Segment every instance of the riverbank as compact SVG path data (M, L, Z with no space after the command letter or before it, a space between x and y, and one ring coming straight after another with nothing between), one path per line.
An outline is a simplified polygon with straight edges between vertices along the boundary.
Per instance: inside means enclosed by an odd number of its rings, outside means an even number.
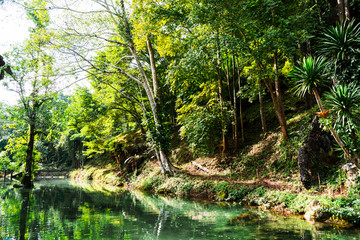
M346 163L338 158L335 163L326 161L322 158L317 159L317 168L310 188L305 189L300 180L297 152L310 132L313 113L309 110L300 114L295 114L287 121L290 138L285 141L281 141L281 132L277 129L264 135L259 135L253 139L249 139L240 152L224 155L200 157L195 158L189 150L179 141L176 148L170 153L171 160L179 170L174 176L168 177L162 176L159 164L151 156L130 150L124 151L139 155L138 159L144 159L131 166L120 166L115 164L94 162L74 171L70 174L71 178L85 180L92 180L116 186L124 186L156 194L193 199L205 199L210 201L235 202L250 206L256 206L262 209L275 211L281 214L289 214L302 215L310 222L325 222L342 227L360 226L360 189L359 184L347 184L348 179L347 174L341 167ZM140 143L138 139L133 136L126 141L130 147Z
M80 180L91 180L117 186L125 186L129 188L136 189L150 193L192 199L226 202L236 202L246 206L255 206L263 210L267 210L286 215L292 214L297 215L301 215L310 222L320 222L345 228L358 227L360 223L360 200L358 200L358 190L353 188L343 192L339 192L330 186L319 189L306 190L301 185L296 176L283 180L268 178L264 178L249 180L237 180L227 175L213 174L221 172L212 170L208 166L210 172L205 172L192 163L183 165L181 171L173 177L163 177L159 166L156 161L151 161L146 163L138 174L133 174L130 178L126 179L120 178L120 173L113 169L109 165L105 168L87 167L74 171L69 175L73 178Z

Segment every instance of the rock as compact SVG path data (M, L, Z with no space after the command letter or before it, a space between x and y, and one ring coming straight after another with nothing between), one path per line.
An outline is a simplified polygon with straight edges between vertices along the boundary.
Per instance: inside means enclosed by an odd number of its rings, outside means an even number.
M347 177L346 183L345 184L347 188L348 188L354 184L356 183L357 179L359 176L359 172L355 164L351 163L348 163L342 166L342 170L346 173Z
M319 181L318 177L320 172L326 172L321 169L324 165L329 164L335 161L335 157L331 153L333 152L332 147L333 149L332 136L327 132L322 130L321 126L319 122L319 118L317 115L313 120L311 124L311 130L309 134L305 140L302 146L298 150L298 162L300 173L300 179L303 185L306 189L310 188L312 184Z
M258 220L259 216L255 213L244 213L240 215L232 218L229 221L229 223L230 225L241 224L249 221Z
M331 213L322 208L322 207L319 201L315 200L313 200L310 204L310 206L308 210L306 212L304 216L304 217L307 221L311 223L320 222L324 222L329 219L332 215Z
M286 205L284 202L274 207L273 210L276 212L284 213L285 207L286 209Z

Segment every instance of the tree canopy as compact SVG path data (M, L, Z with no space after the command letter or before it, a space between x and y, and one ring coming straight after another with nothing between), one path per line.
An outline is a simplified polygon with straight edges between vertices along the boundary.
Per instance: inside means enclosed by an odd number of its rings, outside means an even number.
M0 133L1 161L7 164L16 162L14 168L22 166L14 159L23 159L29 180L34 169L34 162L76 167L90 161L115 161L121 170L135 155L128 147L127 137L136 132L146 144L146 158L156 157L164 175L172 175L179 171L174 165L173 151L183 142L194 157L219 154L223 157L239 153L254 135L265 135L269 128L281 130L283 142L289 138L287 117L295 94L308 99L315 97L320 112L331 109L331 117L323 120L347 158L358 166L357 150L359 145L359 76L360 30L358 20L352 18L351 12L357 12L345 1L338 1L338 6L325 0L311 1L265 0L236 1L230 0L172 0L156 1L142 0L124 1L90 0L86 1L33 0L19 1L34 24L29 30L30 35L23 44L0 56L0 81L21 97L18 105L5 107L0 119L6 119L6 113L12 117L1 122L5 128ZM89 87L79 87L71 94L61 92L84 78ZM277 118L278 125L271 124Z

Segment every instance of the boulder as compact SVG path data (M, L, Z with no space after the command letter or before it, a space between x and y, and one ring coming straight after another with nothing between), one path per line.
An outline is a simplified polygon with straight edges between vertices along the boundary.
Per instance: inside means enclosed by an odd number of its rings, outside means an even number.
M319 121L319 117L315 115L315 117L311 123L311 129L309 133L302 146L298 150L298 162L300 173L300 179L303 185L308 190L314 182L318 182L318 177L320 172L325 172L320 168L335 161L336 159L332 154L333 150L333 146L332 137L329 133L323 130Z
M330 212L323 209L319 201L315 200L313 200L310 204L310 206L306 212L304 216L304 217L307 221L311 223L318 222L324 222L329 219L332 215Z
M359 176L359 172L355 164L351 163L348 163L343 166L342 165L342 170L346 173L347 179L345 184L347 188L348 188L355 184L360 175Z

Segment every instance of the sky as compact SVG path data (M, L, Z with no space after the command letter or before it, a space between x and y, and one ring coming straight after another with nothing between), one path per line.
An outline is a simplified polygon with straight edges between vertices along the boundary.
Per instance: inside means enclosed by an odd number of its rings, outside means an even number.
M27 18L26 12L20 5L13 2L9 0L4 0L4 4L0 4L0 56L7 52L10 52L14 46L22 44L29 35L29 28L33 26L33 22ZM0 102L12 105L17 104L19 97L15 92L8 91L6 87L3 86L3 83L0 79ZM89 82L85 80L76 82L62 92L66 94L71 94L76 88L81 87L85 87L89 88L90 86ZM61 79L62 81L59 86L60 90L63 87L70 85L71 81L77 80L72 75L71 79ZM83 10L93 9L95 5L91 4L81 4L80 6L76 5L75 8ZM76 77L79 79L85 79L84 74L78 74ZM55 14L61 14L55 11L52 16L58 16ZM58 21L57 24L61 24L61 20ZM80 2L83 3L88 1L84 0ZM62 1L60 0L57 2L62 3Z
M22 43L29 35L29 28L33 25L32 21L28 19L25 10L19 5L9 0L4 0L4 4L0 4L0 56L7 52L10 52L13 47ZM19 98L17 93L9 91L5 88L0 80L0 102L12 105L16 104ZM63 91L66 94L70 94L78 87L91 87L88 81L85 80L72 85L68 88ZM84 8L86 9L90 7L93 8L91 4L86 4L85 6L81 5L80 8ZM62 84L64 87L69 85L68 80L64 79ZM84 74L81 74L77 77L82 79L84 78ZM53 15L57 13L52 12ZM59 88L62 88L61 84ZM61 0L58 1L61 3Z
M31 25L31 22L27 18L25 11L18 5L5 0L3 4L0 4L0 56L6 52L10 51L12 47L23 42L28 35L28 29ZM13 92L7 91L0 81L0 101L9 104L15 104L18 98L17 94Z

